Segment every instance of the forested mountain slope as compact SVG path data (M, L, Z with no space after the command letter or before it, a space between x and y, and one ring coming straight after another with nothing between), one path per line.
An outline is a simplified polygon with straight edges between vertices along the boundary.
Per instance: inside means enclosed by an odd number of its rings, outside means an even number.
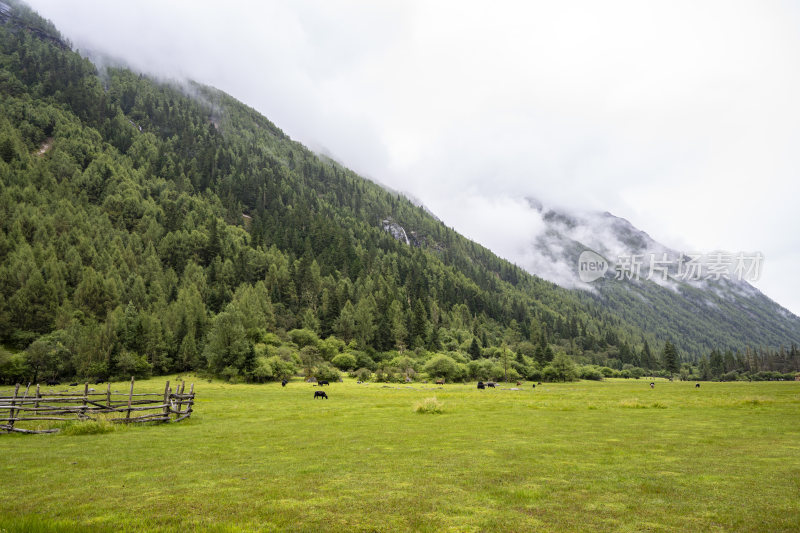
M335 367L408 375L444 361L452 378L494 375L512 359L517 376L540 370L560 350L586 362L659 368L663 363L651 353L669 339L689 354L702 342L695 337L665 339L660 330L646 331L586 294L561 288L527 273L463 237L407 200L302 147L261 115L219 91L194 84L164 84L120 67L100 70L71 50L53 27L16 2L7 2L0 28L0 342L23 353L0 352L0 379L7 381L55 376L102 377L195 370L238 379L267 380L298 371L310 374ZM721 348L744 348L740 340L723 336ZM765 340L774 346L785 341L776 337Z

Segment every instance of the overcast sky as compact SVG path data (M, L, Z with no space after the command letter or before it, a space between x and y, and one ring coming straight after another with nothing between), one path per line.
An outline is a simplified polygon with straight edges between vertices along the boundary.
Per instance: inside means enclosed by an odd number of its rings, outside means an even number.
M515 261L541 228L539 216L527 208L524 196L535 196L552 205L607 211L626 218L657 240L681 251L761 251L765 256L761 280L756 284L765 294L800 315L800 227L796 205L800 199L800 11L791 1L552 2L320 1L190 1L28 0L81 50L95 49L127 61L133 68L173 78L189 78L218 87L260 111L294 138L317 150L325 150L354 170L418 198L450 226Z

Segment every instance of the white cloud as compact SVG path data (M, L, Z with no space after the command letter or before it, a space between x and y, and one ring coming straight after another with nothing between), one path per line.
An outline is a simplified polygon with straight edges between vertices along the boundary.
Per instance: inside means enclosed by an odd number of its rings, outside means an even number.
M798 142L800 138L800 42L798 9L791 3L589 1L547 2L389 2L327 1L251 2L58 0L30 0L32 4L80 47L102 49L145 71L190 78L219 87L262 112L292 136L313 147L323 147L356 170L421 199L452 226L515 261L538 225L519 210L523 195L539 196L552 204L612 211L674 248L758 250L765 254L765 274L758 287L796 313L800 313L800 285L792 278L792 265L800 248L794 203L800 192Z

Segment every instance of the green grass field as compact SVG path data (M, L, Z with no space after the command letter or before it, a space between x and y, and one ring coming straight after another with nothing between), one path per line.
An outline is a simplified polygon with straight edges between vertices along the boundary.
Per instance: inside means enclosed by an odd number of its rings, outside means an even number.
M195 379L197 398L193 419L179 424L125 428L108 433L81 435L0 435L0 531L203 531L278 530L329 531L800 531L800 382L702 383L658 382L652 391L645 380L526 385L520 390L477 390L474 385L397 385L337 383L325 388L330 400L314 400L311 384L232 385ZM416 403L435 395L443 405L443 414L418 414ZM137 383L137 391L163 391L164 378Z

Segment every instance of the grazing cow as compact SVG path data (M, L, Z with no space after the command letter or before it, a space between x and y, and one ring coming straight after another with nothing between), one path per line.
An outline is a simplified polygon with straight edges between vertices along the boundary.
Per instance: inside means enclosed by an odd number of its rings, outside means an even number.
M330 385L328 380L318 380L317 383L320 386L326 385Z
M74 383L70 383L69 385L70 387L74 387L78 386L78 383L76 382Z
M533 384L532 387L533 388L535 389L536 388L536 384Z
M444 385L445 382L444 379L440 379L442 380L436 380L435 384L438 385Z
M483 382L481 381L480 380L477 384L477 388L480 389L484 389L486 388Z
M520 381L516 381L516 385L519 386L521 385L521 382Z
M696 387L695 385L696 388L700 388L700 383L696 383Z
M101 379L103 378L98 378L95 382L95 383L93 384L98 385L105 383L105 380Z
M487 387L494 388L496 387L496 383L492 382L487 382L486 385Z
M653 382L651 382L650 385L651 389L654 388L655 383Z
M542 385L542 383L541 382L537 382L537 385Z
M55 386L59 385L59 381L54 379L50 379L52 380L49 380L45 383L49 386Z
M284 378L281 382L282 387L285 387L287 384L289 382L285 379Z
M324 399L328 399L328 398L327 394L323 391L315 391L314 394L314 399L320 398Z

